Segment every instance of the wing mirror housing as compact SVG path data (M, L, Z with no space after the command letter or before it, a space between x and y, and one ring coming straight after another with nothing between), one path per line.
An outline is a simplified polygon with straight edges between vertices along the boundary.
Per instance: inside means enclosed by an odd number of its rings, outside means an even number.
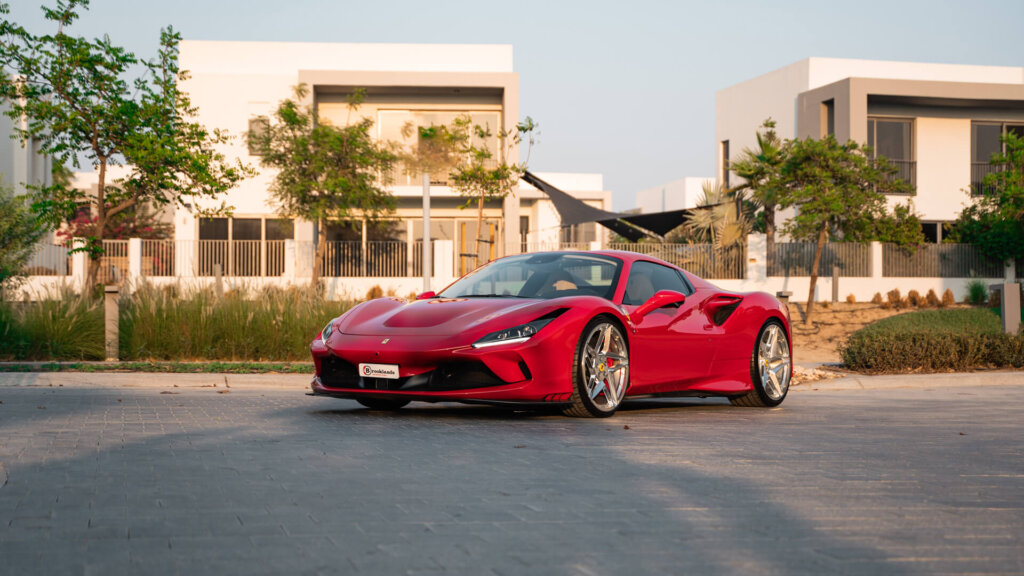
M436 293L433 291L428 291L419 294L416 296L416 300L421 300L428 299L432 298L436 296Z
M630 320L634 323L638 323L647 315L655 310L669 306L682 304L685 300L686 296L679 292L668 290L661 290L656 293L650 298L636 309L630 316Z

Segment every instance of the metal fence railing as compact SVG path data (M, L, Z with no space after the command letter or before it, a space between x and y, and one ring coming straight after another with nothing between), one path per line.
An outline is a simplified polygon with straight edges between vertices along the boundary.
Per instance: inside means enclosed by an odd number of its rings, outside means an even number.
M709 279L744 279L746 270L746 244L716 251L711 244L634 243L613 243L608 245L608 249L637 252L655 257L683 268L698 276Z
M971 195L981 195L992 191L990 187L986 186L984 182L985 178L988 174L996 173L1004 170L1004 166L994 165L988 162L971 162Z
M64 246L45 243L40 243L24 267L27 275L36 276L67 276L71 274L72 259L69 253L69 248Z
M118 282L129 272L128 249L128 240L102 240L103 252L99 260L99 266L97 274L97 282L104 284L109 284Z
M824 245L819 265L818 274L822 276L830 276L834 266L839 266L841 275L847 277L870 277L872 268L871 248L869 244L851 243L830 243ZM794 277L810 276L817 247L815 242L793 242L789 243L776 243L772 252L768 258L768 276Z
M141 241L142 259L141 271L143 276L152 277L170 277L175 275L176 269L175 265L176 245L174 240L153 240L145 239Z
M894 244L883 244L883 277L922 277L967 278L974 277L997 278L1003 276L1003 268L1001 264L990 262L983 257L975 245L969 244L925 244L912 249L903 248Z

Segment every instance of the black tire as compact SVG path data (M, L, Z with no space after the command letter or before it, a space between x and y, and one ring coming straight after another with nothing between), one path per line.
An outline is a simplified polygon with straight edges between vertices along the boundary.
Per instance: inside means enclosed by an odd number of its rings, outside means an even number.
M594 417L601 418L613 416L629 387L628 341L621 327L612 319L606 316L598 316L588 322L579 338L574 356L572 372L572 388L571 405L563 410L563 414L574 417ZM618 397L613 399L604 392L599 392L598 397L592 398L588 390L584 367L585 349L589 340L596 334L599 327L603 330L610 329L605 337L618 339L613 341L621 350L616 350L616 355L624 356L624 360L612 360L621 364L617 371L626 374L618 377L625 380L620 385L616 379L616 388L620 389ZM602 367L602 372L612 373L612 371ZM602 398L604 402L597 402L595 398ZM605 360L602 365L608 365Z
M400 399L364 397L366 398L357 398L356 401L360 404L371 410L384 411L395 411L409 404L410 400Z
M760 329L753 345L750 363L750 373L753 390L743 395L729 398L733 406L750 407L775 407L781 404L788 393L789 386L792 376L792 364L789 354L789 341L784 327L781 322L776 319L769 319ZM785 364L782 368L784 375L782 382L766 383L762 376L761 363L762 340L768 331L773 331L783 338ZM779 346L780 352L783 347Z

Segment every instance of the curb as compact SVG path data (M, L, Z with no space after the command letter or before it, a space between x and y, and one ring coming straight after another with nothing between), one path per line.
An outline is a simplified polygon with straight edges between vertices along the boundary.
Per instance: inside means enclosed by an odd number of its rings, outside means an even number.
M792 389L800 391L808 390L819 391L908 389L913 388L923 389L941 387L988 386L1024 386L1024 371L993 371L988 372L885 375L852 375L834 379L813 381L796 386Z
M227 389L280 388L302 390L308 389L313 374L210 374L148 373L72 372L12 373L0 373L0 388L11 387L78 387L171 388L194 389L199 388L223 390Z

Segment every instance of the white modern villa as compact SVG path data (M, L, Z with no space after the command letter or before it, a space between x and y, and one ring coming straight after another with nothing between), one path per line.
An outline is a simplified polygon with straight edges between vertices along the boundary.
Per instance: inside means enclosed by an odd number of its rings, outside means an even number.
M777 122L777 131L781 138L822 137L831 133L841 141L852 140L871 146L877 154L887 156L899 170L899 176L917 187L912 202L923 220L925 236L932 242L942 241L942 223L953 221L970 198L972 185L978 186L989 169L990 154L1000 150L999 136L1006 131L1024 132L1024 67L1004 67L824 58L808 58L716 92L716 173L727 185L736 179L727 166L746 148L756 147L756 129L769 117ZM906 198L892 197L894 204Z

